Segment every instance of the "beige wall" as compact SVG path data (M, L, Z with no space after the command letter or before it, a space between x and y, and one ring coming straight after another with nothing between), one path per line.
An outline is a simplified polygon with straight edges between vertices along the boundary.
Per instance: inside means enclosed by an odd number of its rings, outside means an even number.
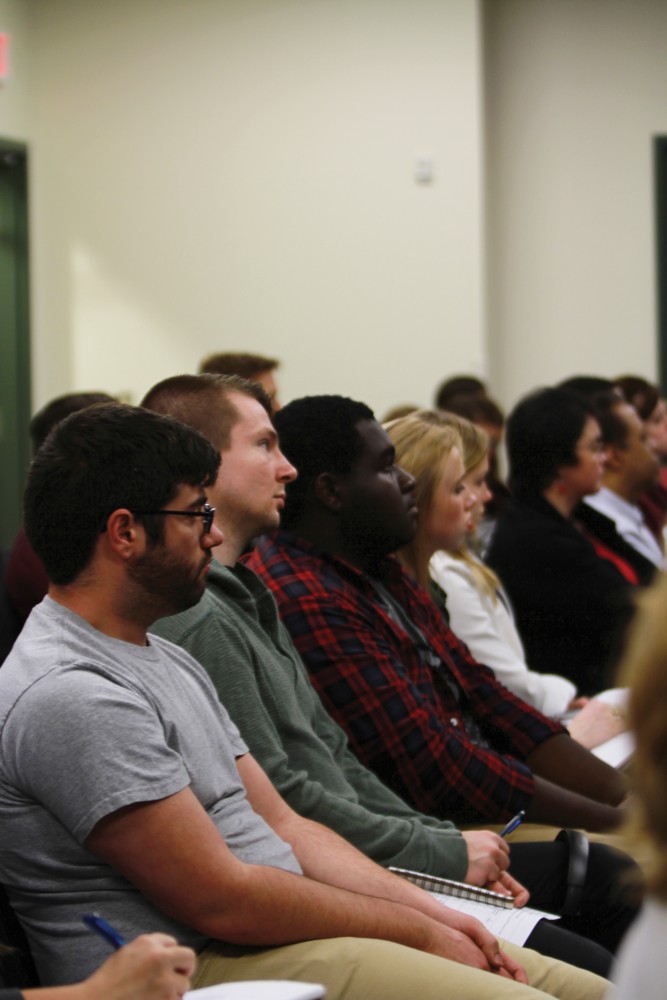
M667 3L657 0L486 0L484 46L475 0L119 0L0 0L0 28L13 31L13 79L0 88L0 136L28 141L31 158L34 405L71 388L105 388L136 400L152 382L178 370L194 370L201 356L215 349L244 347L283 357L283 395L339 390L366 399L380 412L397 401L429 402L436 381L455 370L485 371L506 406L531 386L586 369L610 374L629 369L656 377L655 295L650 135L667 131ZM415 159L422 154L434 159L434 183L415 183Z
M253 349L283 357L282 385L285 397L330 390L364 398L380 411L402 400L429 401L435 381L452 368L483 367L482 191L478 4L463 0L189 0L119 0L113 4L74 0L27 0L33 12L34 86L39 96L34 147L34 375L36 403L69 388L105 388L137 400L156 379L195 367L202 356L215 349ZM434 158L434 183L419 186L413 176L416 157L424 153Z
M490 0L486 5L486 94L488 181L489 332L494 383L502 399L508 403L527 390L579 371L613 376L628 371L656 378L657 368L652 156L652 135L667 132L667 4L661 0Z

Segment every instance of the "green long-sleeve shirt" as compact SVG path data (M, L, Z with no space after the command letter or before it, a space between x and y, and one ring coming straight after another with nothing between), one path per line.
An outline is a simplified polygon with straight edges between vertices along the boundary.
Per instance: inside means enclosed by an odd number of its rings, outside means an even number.
M420 814L405 803L357 760L348 746L344 733L327 713L312 686L292 641L279 619L273 595L252 571L240 564L231 569L213 561L209 573L207 589L198 605L176 616L160 620L150 630L182 646L204 666L247 745L280 793L296 812L333 829L378 863L403 867L459 879L464 877L467 867L467 849L463 837L453 824Z

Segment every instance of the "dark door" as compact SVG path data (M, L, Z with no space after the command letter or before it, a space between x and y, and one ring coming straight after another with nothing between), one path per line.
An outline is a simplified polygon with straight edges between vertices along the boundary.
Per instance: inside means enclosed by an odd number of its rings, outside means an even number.
M9 544L21 519L21 497L29 456L28 425L31 411L30 376L27 169L27 152L24 146L0 139L0 546L5 547Z

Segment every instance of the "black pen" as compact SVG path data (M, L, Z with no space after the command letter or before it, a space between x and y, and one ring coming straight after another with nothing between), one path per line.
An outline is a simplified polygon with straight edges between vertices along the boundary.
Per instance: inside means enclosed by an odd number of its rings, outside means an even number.
M522 823L526 811L522 810L510 820L502 830L499 835L500 837L504 837L511 833Z
M97 913L84 913L81 918L84 924L99 935L113 947L118 950L126 944L125 940L112 925Z

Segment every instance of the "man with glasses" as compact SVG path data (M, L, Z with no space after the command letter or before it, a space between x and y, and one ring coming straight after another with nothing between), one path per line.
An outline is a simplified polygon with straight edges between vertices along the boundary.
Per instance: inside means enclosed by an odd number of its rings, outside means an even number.
M173 935L201 954L194 986L230 980L298 978L324 981L328 997L409 1000L418 992L425 1000L553 996L591 1000L603 995L602 979L519 948L504 952L479 923L438 904L430 895L376 866L332 832L293 813L252 758L202 669L187 653L146 631L157 617L182 611L202 597L212 549L223 540L207 506L206 491L215 479L221 457L203 436L174 420L131 407L108 404L72 415L53 432L32 465L25 497L25 530L50 574L50 594L32 614L0 676L0 877L27 932L42 981L61 983L86 976L105 958L105 947L84 930L80 913L97 909L128 940L150 928Z

